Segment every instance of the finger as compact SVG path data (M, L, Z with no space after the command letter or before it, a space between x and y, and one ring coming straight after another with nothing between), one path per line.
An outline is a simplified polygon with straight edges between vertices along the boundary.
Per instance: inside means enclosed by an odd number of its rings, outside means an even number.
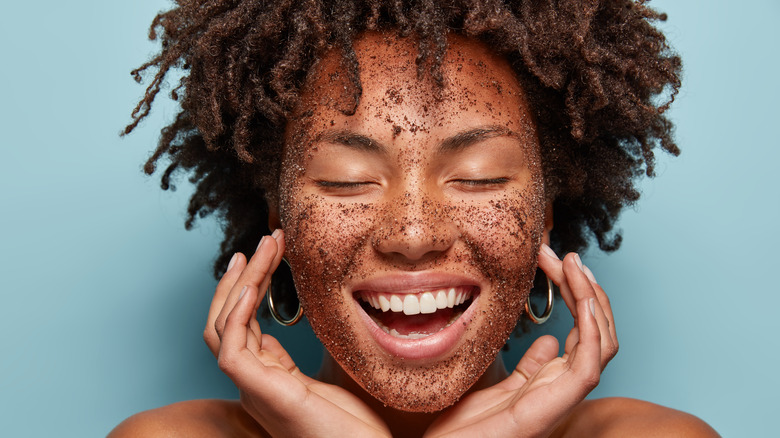
M608 325L608 337L602 330L602 358L603 366L606 366L607 362L616 355L619 347L613 312L609 298L603 289L597 282L592 272L586 265L582 267L596 294L597 302L600 306Z
M547 245L542 244L540 252L538 265L553 282L559 287L560 293L571 313L576 324L569 333L564 345L565 356L571 354L579 339L579 329L577 328L578 312L576 303L580 298L595 297L595 293L590 286L590 282L584 272L580 267L581 263L577 254L573 253L567 254L562 262L557 256ZM576 288L577 294L572 291Z
M284 234L282 230L278 228L272 236L276 240L277 248L276 254L271 264L271 267L268 272L264 277L259 286L260 297L255 306L255 310L258 309L272 280L272 275L276 270L280 264L284 256L285 246Z
M221 368L226 361L231 363L247 350L248 325L253 313L254 301L257 300L257 288L250 286L244 286L236 303L227 316L223 333L222 332L221 343L218 357Z
M610 301L608 297L604 291L599 285L592 271L587 266L583 265L582 269L586 276L589 280L603 309L606 316L611 326L613 322L612 310Z
M246 329L246 349L253 354L256 359L259 359L262 355L262 347L261 342L252 330L248 326Z
M578 301L584 299L594 299L594 312L600 334L601 344L601 363L602 369L615 354L617 350L613 342L613 338L610 329L611 324L601 306L592 281L585 272L585 268L577 254L568 254L564 260L564 273L570 286L573 295Z
M595 278L591 272L588 276L589 269L587 270L577 254L568 254L564 260L564 271L573 295L577 300L594 298L594 312L601 336L601 350L602 356L601 360L602 368L614 357L617 352L617 346L614 340L614 324L610 321L601 305L601 301L596 292L597 287L601 289L599 285L594 282ZM606 299L606 293L602 296Z
M573 305L569 307L575 320L575 325L577 318L577 302L582 299L593 298L597 298L590 281L584 271L583 265L577 253L568 253L561 262L560 284L558 284L561 290L561 294L565 299L568 296L567 302L571 301Z
M217 356L219 348L219 336L216 331L214 324L224 305L229 293L246 264L246 259L242 253L235 253L216 288L216 291L211 303L208 314L203 336L207 345L214 355Z
M254 253L234 283L215 322L215 327L220 336L224 327L227 316L233 308L238 300L238 296L241 292L244 286L252 286L257 288L262 291L260 287L262 282L267 274L271 272L272 261L276 258L277 247L276 240L268 236L263 236Z
M560 294L572 315L576 318L576 301L573 297L569 288L563 269L563 263L549 246L542 243L538 259L538 266L547 276L560 290Z
M590 285L590 281L585 273L578 255L574 253L568 253L562 262L550 248L543 245L540 252L539 265L552 281L559 287L560 293L571 313L576 324L569 333L564 345L564 357L569 356L579 340L579 329L577 328L578 312L576 303L580 299L591 297L596 297L595 292ZM608 322L603 326L608 327Z
M262 347L262 331L260 327L259 323L257 319L257 310L255 307L252 317L249 322L249 326L251 331L258 340L260 349ZM256 301L262 301L260 299Z
M596 320L595 311L596 302L595 298L578 299L577 305L580 316L578 323L579 339L568 359L571 372L562 377L569 382L561 382L562 386L570 384L580 392L579 396L583 397L599 384L601 369L601 333Z
M545 335L535 340L520 360L511 377L518 375L522 379L513 379L512 383L517 386L505 388L508 390L514 390L518 389L529 379L546 363L557 357L559 348L558 342L556 338L550 335Z
M609 323L605 313L598 299L594 299L594 310L600 333L601 347L601 366L603 370L611 359L617 354L617 345L613 338L613 333L611 330L612 325Z
M618 341L614 316L612 309L610 300L605 292L597 282L596 284L595 278L591 272L589 277L599 302L607 319L612 342L617 350L618 346ZM587 275L590 270L585 267Z
M231 289L219 314L215 320L214 325L217 333L221 338L227 316L233 308L238 299L240 293L244 286L251 286L257 288L264 296L264 290L261 285L277 266L272 265L277 258L278 248L277 240L270 236L264 236L261 240L255 253L242 271ZM276 230L274 234L281 234L281 230ZM267 288L267 282L265 284Z
M290 355L282 346L277 339L272 336L265 334L262 339L263 351L274 356L285 369L294 374L298 371L298 369Z
M263 348L262 341L262 331L257 320L257 302L262 301L262 296L255 300L252 310L252 314L247 324L247 348L257 357L259 357Z
M579 339L579 329L575 325L570 331L565 342L564 347L565 352L563 357L565 358L567 354L571 354L574 347L578 343Z
M584 273L583 266L578 253L569 253L563 258L562 266L565 282L568 286L574 300L578 302L583 299L596 298L596 295L590 281Z

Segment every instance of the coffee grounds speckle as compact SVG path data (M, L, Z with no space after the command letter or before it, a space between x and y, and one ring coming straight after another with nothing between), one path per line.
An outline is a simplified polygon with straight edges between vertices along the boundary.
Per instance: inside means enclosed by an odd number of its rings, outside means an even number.
M384 123L394 163L408 188L395 195L368 202L334 202L306 178L307 165L327 148L312 144L318 131L342 126L345 116L338 111L337 97L329 98L327 81L322 89L312 86L314 99L302 100L313 107L308 118L297 119L286 143L284 168L280 180L280 212L287 242L287 257L293 269L300 301L317 336L346 373L374 397L386 405L406 411L431 412L442 410L456 401L479 379L495 358L520 317L534 274L544 221L544 190L535 131L526 107L520 120L504 120L502 114L511 114L504 103L523 95L512 90L520 85L497 80L484 60L472 61L473 52L452 51L458 65L447 64L449 89L426 95L431 85L415 77L414 58L403 41L390 39L388 51L403 60L386 56L371 58L357 48L365 94L355 116ZM364 336L352 296L348 292L349 285L368 277L395 272L424 270L466 274L483 280L484 287L474 305L481 306L467 325L461 342L446 358L428 363L413 362L389 355ZM429 196L430 185L417 175L431 166L432 152L416 143L443 126L454 113L442 111L447 101L461 113L484 114L497 125L504 124L520 135L518 139L528 172L522 185L516 184L487 201L467 197ZM414 262L403 256L413 235L414 245L440 249ZM368 86L385 77L405 79L407 85ZM393 113L398 106L416 108L415 117ZM503 98L483 103L482 92ZM479 78L477 87L470 86L467 77ZM372 99L371 90L379 91L377 99Z

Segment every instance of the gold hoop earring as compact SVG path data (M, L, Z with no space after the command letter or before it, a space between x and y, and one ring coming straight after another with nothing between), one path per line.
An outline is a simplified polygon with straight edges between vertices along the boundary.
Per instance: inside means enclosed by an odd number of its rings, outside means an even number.
M266 293L268 307L271 315L274 320L281 325L287 327L291 326L295 324L301 319L303 315L303 311L302 306L298 302L298 309L296 314L293 318L289 319L285 319L280 315L275 307L273 296L273 289L272 287L273 279L270 280ZM282 260L289 266L289 262L283 258Z
M550 317L553 309L554 299L554 295L553 284L551 280L545 275L547 282L548 289L547 304L545 309L542 315L538 316L533 312L532 307L530 303L530 293L527 299L525 305L525 309L528 316L531 321L536 324L542 324L546 322Z

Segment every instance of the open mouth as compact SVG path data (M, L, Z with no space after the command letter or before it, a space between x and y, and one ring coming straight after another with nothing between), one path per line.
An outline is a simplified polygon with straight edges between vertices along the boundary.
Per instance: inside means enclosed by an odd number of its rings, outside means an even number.
M391 293L363 290L356 292L355 296L368 316L385 332L394 337L404 339L421 339L435 334L445 329L454 323L468 308L479 291L477 286L459 286L412 293Z

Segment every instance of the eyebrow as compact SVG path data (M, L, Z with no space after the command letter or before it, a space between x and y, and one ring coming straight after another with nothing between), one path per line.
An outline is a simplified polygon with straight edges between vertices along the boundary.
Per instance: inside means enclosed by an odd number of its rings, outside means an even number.
M438 149L440 153L454 152L458 151L485 140L496 137L503 136L507 136L519 138L517 134L507 128L498 126L488 126L473 129L455 134L456 135L447 138L440 143ZM332 131L323 133L315 138L315 143L322 142L328 142L342 145L356 150L370 152L387 153L386 147L379 142L374 140L367 136L348 131Z
M502 136L510 136L518 139L517 134L506 128L498 126L489 126L473 129L459 133L442 141L439 147L439 152L455 152L466 148L472 145L491 138Z
M327 132L315 138L315 143L320 142L327 142L334 143L346 146L350 148L362 151L385 153L387 150L383 145L369 137L348 131L336 131L334 132Z

